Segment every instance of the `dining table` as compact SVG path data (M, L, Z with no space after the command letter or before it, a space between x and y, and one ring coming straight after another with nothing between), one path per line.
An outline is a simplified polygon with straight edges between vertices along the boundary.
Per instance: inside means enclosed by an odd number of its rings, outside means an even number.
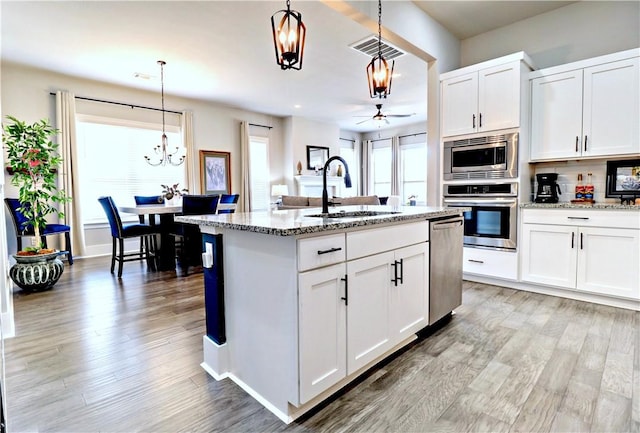
M168 271L175 270L176 266L175 261L175 239L171 233L174 223L174 215L182 213L182 204L174 205L162 203L151 204L124 206L119 207L119 212L139 215L149 215L149 221L155 221L154 215L158 215L160 220L160 246L158 267L160 271Z

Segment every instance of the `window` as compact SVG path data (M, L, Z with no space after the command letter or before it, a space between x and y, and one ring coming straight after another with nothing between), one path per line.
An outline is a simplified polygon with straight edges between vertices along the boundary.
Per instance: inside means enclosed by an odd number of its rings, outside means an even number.
M346 188L341 184L342 189L341 196L348 197L360 195L360 190L359 186L360 182L360 165L358 161L358 156L356 150L356 146L355 141L346 139L340 139L340 155L346 162L349 168L349 171L352 184L352 188Z
M373 144L371 159L371 178L373 183L372 187L371 194L381 197L392 195L391 191L392 167L392 156L391 139L377 140Z
M426 205L427 185L427 151L426 142L407 143L403 143L403 137L400 137L400 168L399 172L400 176L400 189L399 194L403 203L408 202L410 196L415 196L418 205Z
M398 143L397 150L392 144L392 139L382 139L373 141L370 156L370 192L381 197L396 195L400 197L401 203L406 204L412 195L416 198L417 204L426 205L427 201L427 157L426 134L422 133L398 137Z
M269 210L270 206L270 181L269 158L269 139L265 137L249 136L249 153L250 203L251 211Z
M185 178L185 166L151 166L144 160L144 155L152 156L154 147L161 142L161 125L111 119L80 115L77 122L77 134L80 163L78 167L81 185L79 199L81 204L83 224L107 222L105 214L96 198L107 195L112 196L117 205L134 204L133 195L160 195L162 190L161 184L178 184L182 187L186 187ZM173 126L167 126L166 131L170 148L183 147L180 128Z

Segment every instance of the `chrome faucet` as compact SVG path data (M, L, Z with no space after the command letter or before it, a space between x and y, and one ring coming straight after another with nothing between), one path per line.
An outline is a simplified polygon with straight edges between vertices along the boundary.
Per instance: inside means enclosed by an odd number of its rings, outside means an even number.
M327 178L327 171L329 166L331 162L335 160L339 160L344 165L345 169L345 175L344 180L346 188L351 188L352 186L348 166L345 160L339 156L333 156L328 159L325 164L323 170L323 181L322 204L322 213L325 214L329 213L328 206Z

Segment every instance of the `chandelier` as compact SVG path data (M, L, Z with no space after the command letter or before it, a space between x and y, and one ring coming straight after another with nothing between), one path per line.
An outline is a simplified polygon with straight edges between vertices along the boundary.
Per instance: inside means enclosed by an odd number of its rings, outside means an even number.
M174 152L169 152L168 147L168 139L165 130L165 117L164 94L164 80L163 69L166 62L162 60L158 60L157 62L160 66L161 70L161 86L162 108L162 133L161 144L154 147L155 154L161 158L155 162L152 162L151 158L146 155L144 157L147 163L153 166L160 166L158 165L166 166L167 164L177 166L183 163L185 159L185 155L180 155L178 161L172 161L172 158L178 154L180 148L176 146Z
M392 61L391 67L391 71L389 71L389 67L387 62L382 55L381 30L381 0L378 0L378 51L377 56L373 57L366 69L367 73L369 89L371 98L386 98L391 92L391 85L392 77L395 61Z
M290 69L301 70L302 66L306 32L306 27L302 21L301 13L290 9L290 1L286 0L287 9L278 11L272 15L271 20L276 59L277 63L282 70ZM282 13L282 15L276 27L276 16Z

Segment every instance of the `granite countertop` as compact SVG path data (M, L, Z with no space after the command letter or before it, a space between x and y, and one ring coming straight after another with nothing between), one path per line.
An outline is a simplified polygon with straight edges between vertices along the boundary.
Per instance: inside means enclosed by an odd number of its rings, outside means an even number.
M290 210L276 210L256 212L210 215L188 216L176 216L174 221L194 224L260 233L279 236L288 236L344 229L356 227L415 220L420 220L459 215L471 209L461 207L451 208L439 207L405 206L396 207L375 205L377 206L341 206L337 208L330 208L330 214L336 214L342 212L390 212L384 215L337 218L310 217L306 215L321 214L321 208L310 208Z
M614 210L631 210L640 211L640 206L636 205L625 205L613 203L603 203L601 204L597 203L592 205L584 204L575 204L570 202L548 203L537 203L532 202L528 203L523 203L519 206L522 208L541 209L575 209Z

